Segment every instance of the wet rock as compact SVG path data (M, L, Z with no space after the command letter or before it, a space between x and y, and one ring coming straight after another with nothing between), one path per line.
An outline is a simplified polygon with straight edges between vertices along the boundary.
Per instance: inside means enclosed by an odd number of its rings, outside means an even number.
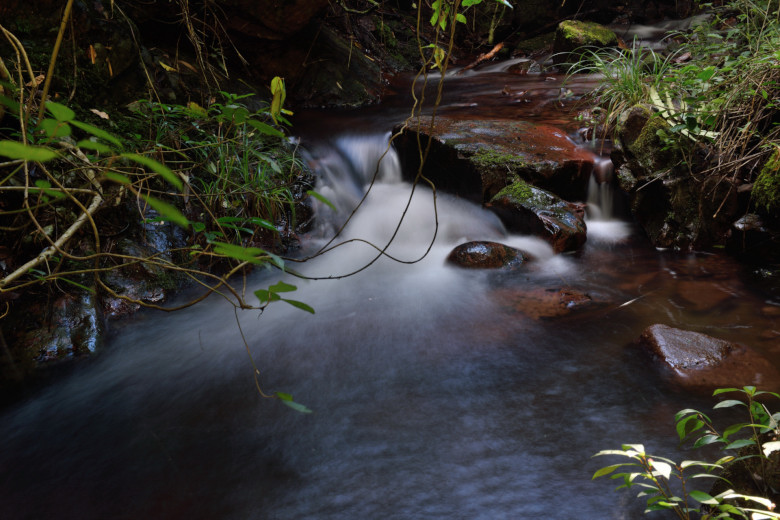
M617 144L612 154L621 188L628 193L632 212L655 246L688 251L706 249L715 244L725 244L732 224L740 210L737 186L729 179L707 175L692 176L687 163L706 169L707 163L703 148L695 145L691 151L695 158L687 162L682 160L678 151L668 145L665 135L670 125L661 117L654 114L652 107L641 105L632 108L622 114L617 125Z
M567 202L552 194L522 181L518 181L506 187L493 197L487 207L496 213L510 231L537 236L549 242L556 253L580 250L586 241L586 226L584 220L584 205Z
M776 388L780 382L780 374L770 362L754 350L744 345L733 343L696 332L678 329L660 324L656 324L647 328L637 341L638 347L650 354L661 363L673 383L684 389L708 392L720 387L741 387L745 385L752 385L764 388Z
M511 289L501 289L494 292L493 297L500 303L535 320L555 318L566 316L576 311L591 307L596 303L591 296L576 290L567 288L525 288L521 290Z
M524 253L514 248L499 243L486 241L473 241L457 246L447 257L448 262L461 267L476 269L497 269L501 268L510 270L518 268L529 259Z
M601 48L618 47L618 36L609 28L594 22L575 20L565 20L559 24L555 34L553 59L556 64L572 63L578 61L578 54L585 48Z
M507 70L507 72L512 74L519 75L536 74L541 73L542 69L538 62L530 59L526 59L518 62L510 66Z
M480 203L486 202L508 184L515 176L570 200L582 200L586 198L588 180L594 164L594 155L578 147L558 128L525 121L491 120L469 120L438 117L432 129L429 118L422 118L419 127L405 129L394 142L407 175L413 175L419 168L417 133L425 144L428 138L434 140L422 174L434 182L437 188Z
M36 364L42 364L87 355L95 352L100 345L103 326L102 314L93 294L85 292L77 295L66 295L59 298L47 309L42 305L40 311L42 315L49 314L45 321L48 325L33 330L23 336L19 344L34 357Z

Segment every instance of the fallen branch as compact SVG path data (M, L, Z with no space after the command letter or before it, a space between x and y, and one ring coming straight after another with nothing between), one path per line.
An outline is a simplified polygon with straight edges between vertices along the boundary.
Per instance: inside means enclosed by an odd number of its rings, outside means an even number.
M467 70L471 69L484 62L494 58L497 53L504 47L504 43L502 42L497 44L496 44L490 52L481 54L479 56L475 61L467 65L457 73L460 74Z

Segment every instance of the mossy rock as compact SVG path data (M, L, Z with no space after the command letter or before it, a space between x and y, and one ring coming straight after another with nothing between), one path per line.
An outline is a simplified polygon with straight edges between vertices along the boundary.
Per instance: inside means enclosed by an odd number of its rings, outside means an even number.
M586 240L586 226L584 220L584 205L569 203L551 193L529 184L521 180L517 180L499 191L491 200L487 207L496 213L510 231L537 236L549 242L557 254L566 251L576 251L582 248Z
M585 48L601 48L616 47L620 44L617 36L612 30L598 23L575 20L566 20L559 24L555 34L553 62L557 64L572 63L578 61L580 51Z
M759 211L764 211L773 216L780 216L780 148L777 148L773 154L764 166L754 184L751 195L756 207Z

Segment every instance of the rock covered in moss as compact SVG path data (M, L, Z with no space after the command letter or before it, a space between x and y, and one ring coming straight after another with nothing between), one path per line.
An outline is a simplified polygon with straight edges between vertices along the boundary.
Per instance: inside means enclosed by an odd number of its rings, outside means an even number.
M575 20L565 20L559 24L556 31L553 49L554 51L553 60L556 64L571 63L577 61L579 52L584 48L600 48L617 47L619 43L617 36L612 30L600 24L594 22Z
M753 186L751 194L757 208L762 211L774 216L780 216L780 148L777 148L770 158L763 167Z
M432 128L428 117L421 118L419 129L406 128L394 142L405 172L417 172L419 167L418 134L425 143L428 137L434 139L422 174L434 182L437 188L480 203L486 202L509 183L512 177L518 177L567 199L580 200L585 198L588 180L594 164L594 154L580 148L559 128L525 121L497 120L467 120L438 116Z
M517 181L498 192L491 200L487 207L498 215L510 231L537 236L549 242L557 254L566 251L576 251L582 248L586 241L586 225L584 221L584 205L567 202L553 194L522 181Z
M513 270L523 265L528 259L524 253L516 249L500 243L487 241L472 241L460 245L453 249L447 258L447 262L464 268L481 269L504 269Z

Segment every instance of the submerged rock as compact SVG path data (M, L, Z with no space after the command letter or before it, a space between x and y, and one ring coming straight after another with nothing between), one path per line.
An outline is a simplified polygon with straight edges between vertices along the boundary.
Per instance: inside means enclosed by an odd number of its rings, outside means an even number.
M500 243L485 241L471 241L458 246L446 257L449 263L465 268L486 269L515 269L523 265L529 259L523 252Z
M586 225L584 219L584 205L567 202L548 192L521 181L518 181L498 192L491 200L487 207L498 215L509 230L537 236L549 242L556 253L580 250L586 241Z
M499 289L493 293L493 297L501 304L525 315L535 320L557 318L562 317L583 309L593 307L595 302L590 295L570 288L525 288L520 290L514 289Z
M656 324L645 329L637 341L638 346L660 362L674 384L688 390L698 390L707 392L724 387L739 387L750 385L772 389L776 388L780 379L780 373L771 363L756 351L744 345L733 343L696 332L673 328L662 324Z
M424 144L432 138L431 148L422 173L440 189L479 203L489 200L516 177L548 190L566 199L581 200L586 197L588 180L594 164L593 154L580 148L559 129L526 121L453 119L439 116L432 128L430 118L422 117L419 126L404 128L402 134L394 141L405 172L417 172L419 168L418 133Z

